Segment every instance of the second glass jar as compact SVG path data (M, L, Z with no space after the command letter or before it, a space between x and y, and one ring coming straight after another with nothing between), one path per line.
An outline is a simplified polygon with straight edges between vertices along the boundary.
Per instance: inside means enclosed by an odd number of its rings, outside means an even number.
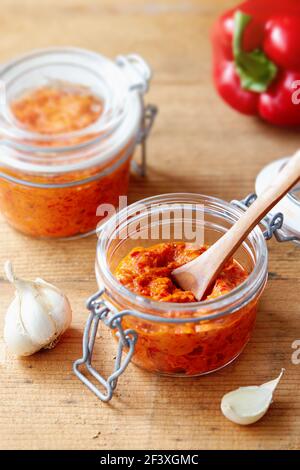
M18 230L30 236L42 238L65 238L83 235L94 231L102 216L97 215L97 208L102 204L118 205L120 195L127 195L130 166L135 148L143 131L143 95L147 90L151 75L147 64L139 57L135 55L117 58L115 63L96 53L76 48L58 48L38 51L27 55L8 64L1 69L0 78L3 85L1 92L0 129L3 137L0 144L0 210L9 223ZM86 127L62 133L39 133L27 128L13 115L11 103L32 90L50 87L65 87L70 84L83 90L87 90L101 101L103 108L100 117Z

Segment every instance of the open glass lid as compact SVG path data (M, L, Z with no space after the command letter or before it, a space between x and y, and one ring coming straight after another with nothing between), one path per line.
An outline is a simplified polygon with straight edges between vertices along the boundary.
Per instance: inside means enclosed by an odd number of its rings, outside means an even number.
M294 242L300 244L300 182L271 210L270 215L273 217L280 212L283 216L283 224L280 230L281 234L285 240L289 239ZM289 158L284 158L279 160L274 161L262 169L262 170L258 175L256 179L255 189L258 196L269 186L287 162Z

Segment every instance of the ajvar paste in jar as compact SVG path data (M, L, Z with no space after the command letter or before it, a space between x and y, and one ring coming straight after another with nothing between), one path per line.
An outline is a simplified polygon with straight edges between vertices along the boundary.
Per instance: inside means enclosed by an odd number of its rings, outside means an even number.
M14 116L27 130L38 133L51 135L56 134L70 132L86 128L97 120L101 114L103 109L102 102L85 87L77 86L66 83L59 83L59 86L46 86L32 90L11 103L11 110Z
M202 374L219 368L233 360L241 351L248 340L254 325L256 314L256 301L238 311L214 320L208 320L198 323L164 324L140 320L132 316L125 316L123 320L125 328L132 328L136 330L138 335L134 358L136 364L148 370L169 374L196 375ZM203 253L208 247L194 248L184 243L177 243L161 243L147 248L141 247L134 248L119 264L116 270L115 275L119 282L132 292L159 302L188 303L194 304L196 300L192 292L184 291L175 284L171 274L172 270L190 261ZM225 266L207 296L205 300L212 300L229 293L249 276L246 271L236 260L231 259ZM163 315L174 318L183 316L181 311L174 308Z
M62 238L87 233L95 229L101 218L96 214L98 206L103 203L117 206L121 195L127 194L128 186L130 161L132 154L132 142L128 142L124 148L107 163L66 174L29 174L16 170L3 170L17 181L1 179L0 190L0 209L10 224L23 233L36 237ZM37 142L42 151L45 145L54 149L48 156L50 167L60 155L55 151L55 147L60 147L81 144L96 136L86 133L78 137L67 138L68 133L84 129L96 122L103 110L103 106L99 98L95 96L85 87L61 82L35 89L24 94L10 103L11 111L14 117L25 130L46 136L46 140ZM53 183L56 187L47 187ZM35 185L45 185L40 188ZM87 183L84 179L91 179ZM69 156L72 160L72 151Z

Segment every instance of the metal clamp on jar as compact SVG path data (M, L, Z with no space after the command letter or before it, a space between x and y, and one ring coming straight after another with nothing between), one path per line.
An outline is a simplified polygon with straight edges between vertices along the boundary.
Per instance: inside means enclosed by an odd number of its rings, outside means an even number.
M1 138L0 167L0 210L10 224L18 230L31 236L43 238L67 238L87 235L94 232L100 220L96 209L103 203L119 206L119 196L127 194L130 168L134 151L139 143L142 147L142 164L133 163L135 169L141 174L145 174L146 160L146 141L158 109L152 105L145 106L143 97L148 89L151 77L150 68L142 58L137 55L119 56L114 62L96 53L76 48L57 48L37 51L6 64L0 71L1 90L0 127ZM39 109L43 104L47 106L49 95L53 90L61 93L62 101L68 103L68 95L94 97L101 112L85 126L81 125L82 114L80 109L74 118L74 102L68 109L67 117L79 120L65 130L62 124L66 116L61 112L57 112L57 120L51 103L49 126L41 129ZM25 122L21 118L25 116L21 104L26 110L26 100L29 96L32 102L28 107ZM19 110L18 117L14 112L15 108Z
M149 371L175 376L195 376L213 372L229 364L240 354L250 338L255 322L258 303L267 281L268 251L266 241L274 235L278 241L291 241L300 242L300 230L295 221L299 221L299 202L294 189L262 222L263 229L256 227L237 251L234 258L250 273L245 281L226 295L212 300L183 304L154 301L131 292L119 283L113 274L119 262L136 244L136 226L142 227L146 234L156 224L169 224L172 235L177 224L192 224L199 230L204 230L205 244L212 244L232 225L255 199L255 194L248 196L245 200L229 203L216 198L194 194L168 194L145 199L128 207L104 224L98 241L96 261L96 276L100 290L88 300L87 304L90 314L83 334L83 357L74 363L74 372L83 383L103 401L108 401L112 398L119 376L124 372L130 361ZM93 353L99 321L111 329L119 344L113 372L106 380L92 366ZM256 184L257 194L266 187L274 171L279 171L284 161L273 163L259 174ZM186 219L175 216L169 209L175 205L188 210ZM81 370L82 365L103 387L102 392ZM141 236L138 243L148 247L152 240ZM159 213L166 217L158 217ZM168 213L173 214L167 219Z

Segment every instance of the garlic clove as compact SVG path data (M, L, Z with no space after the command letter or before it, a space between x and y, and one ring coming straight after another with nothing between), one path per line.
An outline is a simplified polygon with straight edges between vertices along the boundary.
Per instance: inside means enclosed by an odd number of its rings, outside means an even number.
M224 396L221 405L221 409L224 415L230 420L238 424L243 425L251 424L261 419L267 410L272 399L272 395L270 392L266 392L258 387L243 387L229 393Z
M272 394L275 390L281 379L285 371L285 370L283 367L278 377L275 379L271 381L265 383L260 386L262 388L266 390L270 390Z
M39 278L35 280L36 285L43 296L43 300L47 303L48 309L49 314L54 322L57 330L61 332L61 334L68 328L71 322L72 318L71 307L69 301L65 295L61 291L42 279ZM61 311L65 311L65 315L61 316Z
M37 290L32 294L33 291L23 288L22 296L18 293L20 299L21 313L21 320L25 330L35 344L42 346L51 340L55 334L56 330L54 321L48 313L48 309L44 302L42 297Z
M52 285L40 279L34 282L30 281L26 281L15 277L11 262L5 263L5 271L7 278L16 288L15 298L8 309L5 319L4 334L4 338L9 350L18 356L22 356L32 354L42 348L49 348L54 347L62 333L70 326L72 318L71 307L67 298L61 291Z
M15 297L8 309L6 314L4 330L4 340L9 350L19 356L25 356L30 355L40 349L40 346L33 343L31 339L28 335L23 326L19 316L19 299Z
M244 425L253 424L263 417L268 410L273 398L273 394L284 372L283 368L281 372L276 379L261 385L262 386L255 386L241 387L233 391L225 394L221 402L221 410L225 417L237 424Z

